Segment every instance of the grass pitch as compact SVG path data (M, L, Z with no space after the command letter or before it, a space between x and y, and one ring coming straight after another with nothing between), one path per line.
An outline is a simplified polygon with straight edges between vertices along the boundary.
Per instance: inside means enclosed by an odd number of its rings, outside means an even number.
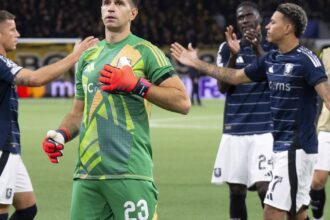
M210 184L211 174L221 135L222 127L223 100L204 101L202 107L193 107L187 116L171 113L154 106L152 111L150 123L151 127L151 137L153 149L155 182L159 190L159 205L158 212L160 220L222 220L229 219L229 208L228 190L226 185L218 186ZM37 220L69 220L71 195L72 175L76 159L77 139L65 145L64 156L58 165L51 164L41 148L41 143L47 131L58 127L64 116L71 109L72 99L26 99L20 100L19 118L21 130L22 156L30 174L37 198L38 208ZM247 201L249 219L257 220L262 218L262 212L257 194L249 191ZM325 208L326 216L330 216L330 209Z

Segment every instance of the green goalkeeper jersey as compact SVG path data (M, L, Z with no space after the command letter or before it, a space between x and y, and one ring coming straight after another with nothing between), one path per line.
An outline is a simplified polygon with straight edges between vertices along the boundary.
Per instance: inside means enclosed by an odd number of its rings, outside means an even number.
M153 181L153 171L152 152L149 134L149 123L148 119L151 105L141 97L133 94L116 93L109 93L102 91L99 87L99 72L106 63L117 67L119 58L124 56L128 58L136 76L145 78L154 84L158 84L168 77L174 68L161 50L147 41L132 34L118 43L109 43L105 40L101 41L94 47L86 51L80 59L78 65L78 69L76 75L76 99L84 101L85 105L82 123L81 122L77 165L74 174L74 178L91 179L119 179L123 178L140 179Z

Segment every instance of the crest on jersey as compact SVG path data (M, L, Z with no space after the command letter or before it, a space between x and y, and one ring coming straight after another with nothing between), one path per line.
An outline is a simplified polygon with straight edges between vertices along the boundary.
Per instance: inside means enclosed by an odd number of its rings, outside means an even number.
M285 76L289 76L292 75L292 69L293 71L294 64L290 63L286 63L288 64L285 64L284 74Z

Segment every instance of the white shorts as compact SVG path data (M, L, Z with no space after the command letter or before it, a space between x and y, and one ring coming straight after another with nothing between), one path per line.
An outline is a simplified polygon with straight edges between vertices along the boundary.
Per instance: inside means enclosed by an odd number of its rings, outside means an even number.
M273 138L271 133L265 133L267 134L245 135L242 136L223 134L221 140L214 166L211 183L215 184L232 183L245 185L249 188L253 186L256 182L267 181L271 181L271 174L272 164L271 159L273 144Z
M316 170L320 170L329 171L330 173L330 132L320 131L318 137L319 145L318 150L317 161L315 167Z
M287 151L279 152L273 154L273 178L269 185L268 189L264 203L281 210L288 211L291 215L295 215L296 213L303 205L308 206L310 202L310 198L309 193L312 179L313 171L314 166L316 162L317 154L307 154L301 149L291 152Z
M23 192L32 192L33 190L30 178L26 169L26 168L21 159L21 156L17 154L11 154L10 152L8 160L2 173L0 177L0 204L12 204L13 200L14 193ZM0 156L1 156L3 152L1 150L0 152Z

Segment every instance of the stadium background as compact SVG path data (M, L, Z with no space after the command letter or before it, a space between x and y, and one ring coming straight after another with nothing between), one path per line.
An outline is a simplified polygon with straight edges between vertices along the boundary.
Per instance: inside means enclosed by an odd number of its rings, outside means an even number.
M210 184L210 176L222 129L223 100L217 100L224 97L217 91L215 81L204 76L200 81L200 92L203 98L209 98L213 100L204 100L202 108L194 107L188 116L183 117L157 108L153 111L151 121L155 166L155 178L160 191L159 218L167 220L199 220L228 219L228 192L225 186L218 187ZM73 168L75 161L76 141L66 145L65 156L58 166L51 165L41 151L40 146L41 140L48 129L56 127L64 115L70 108L73 96L74 70L71 70L64 76L44 87L36 88L19 87L19 93L22 98L33 98L20 100L20 118L22 134L23 156L30 172L38 199L39 211L37 219L68 219ZM60 59L72 50L73 43L76 39L91 35L103 38L104 31L100 16L100 0L0 0L0 8L15 13L17 26L22 38L17 51L9 54L12 59L24 66L33 69ZM170 43L177 41L185 45L189 42L198 47L204 60L214 63L219 44L224 40L224 29L229 24L235 24L235 7L242 1L212 0L165 1L155 0L142 0L139 15L133 24L132 32L159 46L167 53ZM301 42L318 53L324 47L330 45L330 0L286 1L275 0L271 1L256 0L264 17L264 23L266 23L277 5L282 2L294 2L302 5L307 12L310 22ZM258 197L253 193L248 196L249 219L261 219ZM173 61L189 91L190 85L187 68ZM58 99L34 99L42 97L58 97ZM326 211L326 216L330 216L329 211Z

